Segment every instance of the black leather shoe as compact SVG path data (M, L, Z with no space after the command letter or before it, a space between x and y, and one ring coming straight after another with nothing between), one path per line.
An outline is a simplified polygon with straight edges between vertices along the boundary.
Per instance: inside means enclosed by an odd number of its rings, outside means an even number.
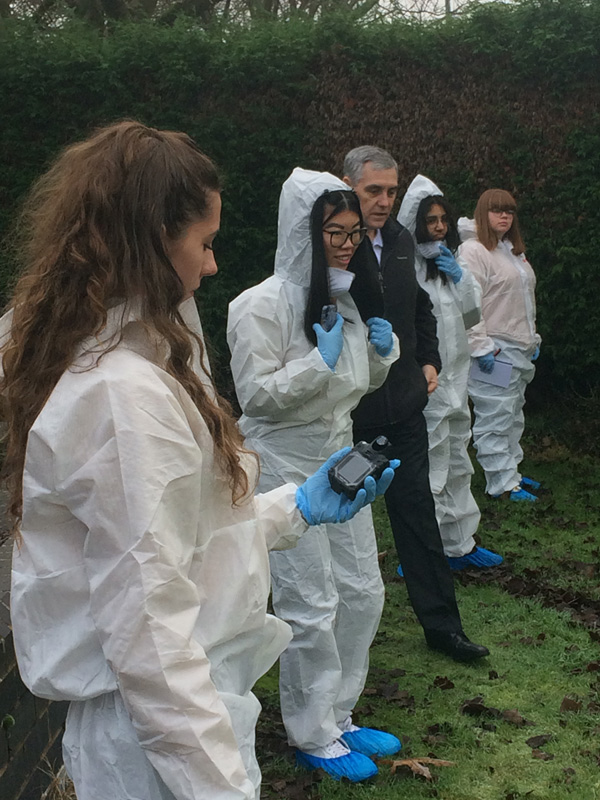
M463 632L451 633L436 631L425 631L425 636L427 644L430 648L444 653L457 661L466 662L473 661L489 655L489 651L487 647L471 642Z

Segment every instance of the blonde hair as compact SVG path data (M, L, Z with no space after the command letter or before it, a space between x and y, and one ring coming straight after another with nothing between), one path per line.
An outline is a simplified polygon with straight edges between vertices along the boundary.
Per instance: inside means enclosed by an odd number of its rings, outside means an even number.
M213 399L191 366L195 341L205 362L203 341L186 327L177 308L184 296L184 288L165 250L164 237L177 238L191 222L209 215L215 193L221 189L215 164L184 133L156 130L131 120L101 128L86 140L66 148L34 186L23 210L19 235L22 272L12 299L13 316L10 339L2 349L4 375L0 383L8 426L3 475L10 493L9 509L17 525L22 515L22 481L28 432L60 378L72 362L80 342L105 328L109 308L117 300L139 298L142 321L166 341L169 354L164 369L181 383L204 418L214 441L216 456L229 479L234 504L249 492L248 478L239 458L245 451L228 403L215 392Z
M519 255L525 252L525 246L520 231L516 209L516 202L510 193L501 189L488 189L480 196L475 211L475 217L478 239L489 251L493 251L498 245L498 237L495 231L490 227L488 211L506 210L513 211L513 221L511 227L504 237L512 242L514 255Z

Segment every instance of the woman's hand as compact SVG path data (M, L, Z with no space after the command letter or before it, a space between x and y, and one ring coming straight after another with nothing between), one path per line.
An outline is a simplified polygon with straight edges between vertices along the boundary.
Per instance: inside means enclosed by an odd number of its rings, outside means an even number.
M436 389L438 385L438 374L436 369L433 365L427 364L422 367L423 373L427 381L427 392L430 396Z
M495 359L493 353L489 353L476 357L481 371L487 374L491 374L493 372L495 364Z
M378 355L382 357L388 356L393 348L393 332L391 323L382 318L376 317L371 317L366 323L369 329L369 341L373 344Z
M383 494L389 486L394 476L395 469L400 465L400 461L396 459L390 461L389 467L385 469L378 481L369 475L365 480L364 487L358 491L354 500L350 500L346 495L335 492L331 487L329 479L329 469L350 452L351 448L347 447L336 452L311 476L296 491L296 503L303 517L309 525L314 525L348 521L366 505L373 502L376 496Z
M463 273L462 269L454 257L451 251L446 247L440 244L440 255L435 260L436 265L440 271L450 276L450 277L455 284L459 282L462 278Z
M334 371L343 347L343 335L342 330L344 322L343 318L338 312L336 321L333 327L329 331L325 331L318 322L312 325L317 337L317 347L323 359L331 371Z

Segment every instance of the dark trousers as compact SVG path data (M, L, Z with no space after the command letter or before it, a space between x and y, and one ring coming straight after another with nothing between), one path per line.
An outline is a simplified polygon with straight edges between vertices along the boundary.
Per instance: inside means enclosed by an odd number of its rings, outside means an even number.
M461 632L462 628L459 611L457 606L452 573L444 554L429 481L428 443L426 423L422 413L418 413L407 421L373 428L354 428L354 441L370 441L378 435L384 434L393 446L392 455L402 462L384 497L397 551L404 575L411 604L425 631Z

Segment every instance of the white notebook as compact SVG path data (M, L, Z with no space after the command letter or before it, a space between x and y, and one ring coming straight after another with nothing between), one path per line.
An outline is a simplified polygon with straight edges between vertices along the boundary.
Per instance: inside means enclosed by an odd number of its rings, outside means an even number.
M490 374L482 371L476 358L473 358L469 375L472 379L506 388L509 384L513 366L511 362L505 359L499 358L495 358L495 364L494 369Z

